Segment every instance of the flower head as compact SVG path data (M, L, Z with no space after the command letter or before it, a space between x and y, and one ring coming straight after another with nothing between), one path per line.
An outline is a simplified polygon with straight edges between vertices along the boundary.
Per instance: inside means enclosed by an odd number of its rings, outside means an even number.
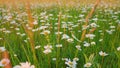
M108 54L102 51L100 51L99 54L101 56L107 56Z
M81 51L81 46L79 45L74 46L79 50Z
M85 64L84 67L88 67L86 68L91 67L92 64L89 62Z
M0 47L0 52L4 52L6 50L5 47Z
M90 45L90 43L85 42L84 45L85 47L89 47Z
M0 66L5 66L10 63L10 60L5 58L6 59L2 59L0 62Z
M67 41L69 42L73 42L75 40L71 38L68 38Z
M119 48L118 46L117 51L120 51L120 47Z
M51 45L48 45L44 46L45 50L43 52L43 53L48 54L52 52L51 48L52 50L52 46Z
M47 35L51 33L50 32L49 30L43 30L45 31L41 32L41 34Z
M43 52L43 53L48 54L52 52L51 49L45 49Z
M63 34L62 37L62 39L69 39L69 36L67 34Z
M86 34L86 38L88 38L92 39L96 36L93 34Z
M71 61L69 58L68 60L66 60L65 64L69 66L71 68L76 68L77 63L76 60Z
M62 44L57 44L56 47L60 48L61 46L62 48Z
M30 64L31 63L28 62L24 63L20 63L20 65L17 65L12 68L35 68L35 66Z

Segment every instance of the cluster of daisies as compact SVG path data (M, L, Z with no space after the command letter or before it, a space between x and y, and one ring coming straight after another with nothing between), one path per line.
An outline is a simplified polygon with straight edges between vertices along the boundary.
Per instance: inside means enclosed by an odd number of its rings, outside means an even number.
M65 58L62 60L65 60L65 64L69 67L66 68L76 68L77 62L79 59L80 58L74 58L72 62L70 59ZM20 63L20 65L17 65L12 68L35 68L35 66L30 64L29 62L24 62L26 63ZM10 60L5 58L6 59L2 59L0 62L0 66L3 66L1 67L8 65L10 62ZM45 48L45 51L42 51L47 54L51 52L52 45L51 47L51 45L47 45L43 48ZM99 54L101 56L107 56L108 54L102 51L100 51ZM85 64L84 67L91 67L92 63L89 62ZM0 47L0 52L2 52L6 51L5 47ZM63 45L59 44L55 46L60 47ZM79 47L78 46L78 48L79 48ZM119 46L119 48L120 48L120 47ZM117 47L117 49L118 49L118 48Z

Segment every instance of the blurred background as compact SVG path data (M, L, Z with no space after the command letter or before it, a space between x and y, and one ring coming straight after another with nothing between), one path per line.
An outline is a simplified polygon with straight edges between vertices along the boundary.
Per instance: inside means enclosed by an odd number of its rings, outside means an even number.
M33 5L40 5L49 6L58 5L59 2L61 6L62 5L67 6L72 6L85 5L93 4L96 0L0 0L0 5L9 5L7 6L11 5L15 5L13 6L17 5L15 6L20 5L24 3L29 3ZM118 6L120 2L120 0L100 0L102 1L101 4L105 4L111 6Z

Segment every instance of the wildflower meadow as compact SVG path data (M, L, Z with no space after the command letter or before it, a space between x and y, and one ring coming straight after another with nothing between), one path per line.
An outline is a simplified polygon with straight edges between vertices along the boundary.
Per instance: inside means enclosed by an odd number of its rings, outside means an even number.
M53 0L37 0L30 0L21 0L21 3L16 0L0 0L0 54L0 68L120 68L120 6L116 3L120 2L120 1L112 0L110 2L102 0L95 0L87 2L86 0L85 1L81 0L65 0Z

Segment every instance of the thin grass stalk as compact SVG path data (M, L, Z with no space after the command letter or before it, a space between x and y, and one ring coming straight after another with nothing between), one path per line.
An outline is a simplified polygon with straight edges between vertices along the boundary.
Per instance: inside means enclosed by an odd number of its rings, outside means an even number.
M58 22L58 27L57 25L58 29L57 42L58 45L60 42L60 33L59 35L60 30L60 26L61 14L61 4L60 0L57 0L57 3L59 7L60 13L59 11ZM56 61L56 68L60 67L58 65L58 64L60 60L59 59L60 52L60 48L57 48L57 52Z
M86 17L84 26L87 26L89 23L89 18L91 18L93 14L95 11L95 10L100 2L102 0L96 0L95 4L88 15ZM83 30L80 41L82 42L85 38L85 35L87 32L86 28L85 30ZM97 29L94 28L88 33L92 33ZM75 53L75 57L77 57L78 51L79 53L78 48Z
M94 14L95 10L100 2L102 0L96 0L95 4L88 15L86 17L84 26L87 26L89 24L89 20L92 16ZM84 30L83 31L81 37L81 39L79 40L83 41L85 37L86 31L87 33L86 29Z
M57 44L61 43L60 42L60 33L59 35L60 29L60 22L61 16L61 12L59 12L58 23L58 31L57 40ZM56 68L58 68L59 58L60 52L60 48L57 48L57 53L56 64Z
M28 30L23 24L23 26L25 30L25 31L30 39L29 40L31 48L33 55L33 61L34 59L36 66L38 62L37 59L35 50L34 39L34 33L30 30ZM34 27L34 23L33 25L34 20L33 20L30 8L30 4L29 1L26 3L25 4L26 9L28 16L28 20L29 22L28 23L30 28L33 29Z

